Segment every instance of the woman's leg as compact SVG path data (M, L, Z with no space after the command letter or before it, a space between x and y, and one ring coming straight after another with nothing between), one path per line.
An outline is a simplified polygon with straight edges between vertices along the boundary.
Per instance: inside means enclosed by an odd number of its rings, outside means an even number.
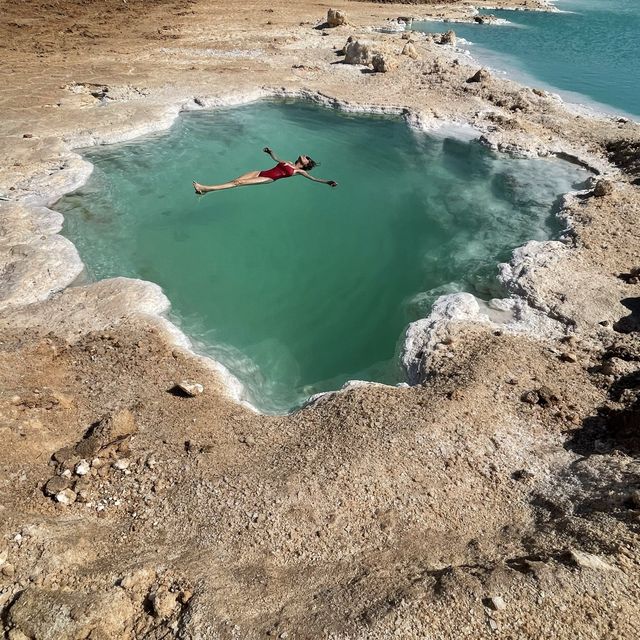
M196 193L201 194L216 191L230 189L239 186L244 186L267 183L274 181L270 178L262 177L259 176L260 171L252 171L241 176L231 181L216 185L203 185L194 181L193 184Z

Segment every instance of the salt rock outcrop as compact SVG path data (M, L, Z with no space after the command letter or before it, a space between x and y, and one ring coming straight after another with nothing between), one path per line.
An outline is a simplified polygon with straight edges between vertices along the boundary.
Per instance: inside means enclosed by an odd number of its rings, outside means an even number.
M402 54L410 57L413 59L418 59L419 55L417 50L414 44L410 41L402 48Z
M380 73L385 73L392 69L395 65L391 58L381 53L375 53L371 59L371 63L373 71Z
M347 24L346 14L342 11L333 9L328 9L327 15L326 26L331 27L335 27L345 25Z
M355 41L348 44L345 48L345 57L344 62L347 64L359 64L366 65L370 63L372 55L369 45L361 43L359 41Z

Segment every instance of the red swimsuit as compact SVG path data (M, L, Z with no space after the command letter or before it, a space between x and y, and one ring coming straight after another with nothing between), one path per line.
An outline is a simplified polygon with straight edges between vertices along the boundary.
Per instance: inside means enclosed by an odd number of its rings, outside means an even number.
M276 166L269 170L260 171L259 177L264 177L269 178L275 181L276 180L293 176L295 172L295 168L287 163L283 162L279 162Z

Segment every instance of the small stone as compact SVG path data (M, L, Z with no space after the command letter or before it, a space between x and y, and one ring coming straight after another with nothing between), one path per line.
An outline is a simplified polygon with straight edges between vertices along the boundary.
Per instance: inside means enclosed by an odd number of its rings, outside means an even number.
M402 49L402 55L406 55L414 59L418 59L419 57L418 51L412 42L408 42Z
M73 458L76 455L73 447L64 447L56 451L53 455L53 459L57 462L62 464Z
M558 401L558 398L554 392L550 388L546 386L542 386L537 392L539 399L538 401L540 405L545 406L551 405Z
M70 469L65 469L60 476L66 479L70 479L72 475L72 473Z
M112 464L113 468L117 470L124 471L128 469L130 465L130 460L124 459L118 459Z
M517 378L513 377L507 379L507 384L514 386L518 385L519 381Z
M96 434L82 439L75 447L75 453L79 456L81 456L86 459L95 456L102 447L102 441Z
M65 505L69 505L75 502L77 496L75 492L67 488L57 493L55 497L58 502Z
M190 397L194 397L203 393L204 389L203 385L197 382L190 380L183 380L176 385L177 388L188 396Z
M83 476L89 473L90 469L90 465L87 461L83 459L76 465L75 470L76 475L81 476Z
M43 489L45 495L50 496L55 496L62 491L69 488L69 483L68 479L60 476L54 476L48 480Z
M24 133L23 136L23 138L28 139L33 138L33 134L29 133Z
M536 391L530 390L523 393L521 397L521 401L533 405L538 404L540 399Z
M5 550L0 551L0 567L4 565L6 562L8 558L8 549L3 549Z
M154 616L160 618L167 618L171 616L175 610L177 605L177 594L171 592L164 587L161 587L150 597Z
M496 611L501 611L506 608L506 604L504 600L501 596L492 596L488 598L488 603L490 607Z
M485 68L480 68L474 75L470 77L465 81L468 83L480 83L490 79L491 75Z
M574 549L570 549L569 552L570 559L577 567L601 571L612 571L617 569L596 555L584 552Z
M15 568L13 564L7 563L3 565L1 570L3 574L7 577L13 577L15 573Z
M592 194L596 197L603 197L612 193L613 191L613 186L611 182L607 180L603 179L599 179L596 183Z
M385 73L389 71L393 66L389 58L380 53L375 53L371 59L371 65L374 72L381 73Z
M578 359L575 353L569 352L565 352L561 354L560 359L565 362L571 363L575 363L579 360Z

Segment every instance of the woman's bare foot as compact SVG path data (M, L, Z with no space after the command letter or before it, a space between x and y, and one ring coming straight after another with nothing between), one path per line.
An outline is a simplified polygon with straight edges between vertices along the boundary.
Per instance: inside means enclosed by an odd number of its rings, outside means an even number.
M192 183L195 191L197 195L202 195L206 192L204 190L203 185L202 185L194 181Z

